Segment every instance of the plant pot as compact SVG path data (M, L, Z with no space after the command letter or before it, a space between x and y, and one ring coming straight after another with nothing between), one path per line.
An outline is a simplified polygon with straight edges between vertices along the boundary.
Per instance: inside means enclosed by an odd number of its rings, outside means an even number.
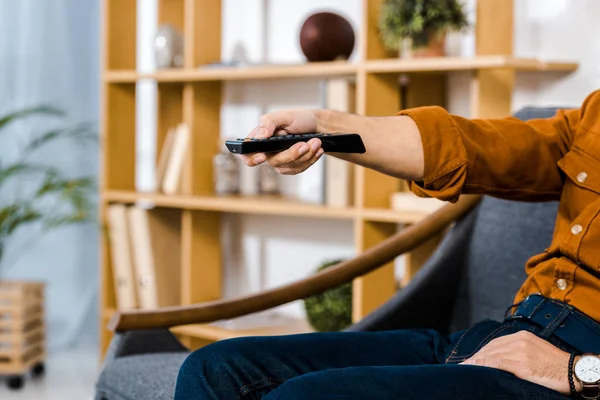
M403 40L400 50L400 57L404 59L414 58L418 58L441 57L445 56L445 49L446 35L434 38L430 40L429 45L425 47L413 48L412 42L408 39Z

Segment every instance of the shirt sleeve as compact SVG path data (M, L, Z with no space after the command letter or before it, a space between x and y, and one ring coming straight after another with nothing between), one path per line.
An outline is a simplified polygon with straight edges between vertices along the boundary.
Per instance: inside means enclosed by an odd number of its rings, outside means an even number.
M450 114L439 106L421 107L402 111L397 114L410 116L419 128L424 149L425 167L422 181L409 182L411 191L421 197L434 197L444 201L456 202L461 194L484 194L507 199L525 201L542 201L558 199L562 190L563 180L557 163L568 151L582 115L591 97L596 96L597 91L587 98L581 108L569 110L560 110L551 118L523 121L513 117L494 119L470 119Z

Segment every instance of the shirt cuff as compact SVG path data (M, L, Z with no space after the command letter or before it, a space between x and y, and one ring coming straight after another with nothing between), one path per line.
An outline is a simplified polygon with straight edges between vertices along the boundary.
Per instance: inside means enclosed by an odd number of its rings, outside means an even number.
M433 197L445 201L456 202L460 195L466 179L468 158L465 147L458 129L449 113L440 106L426 106L401 111L396 115L405 115L411 117L418 126L421 136L424 152L424 176L422 181L410 181L409 186L411 191L419 197Z

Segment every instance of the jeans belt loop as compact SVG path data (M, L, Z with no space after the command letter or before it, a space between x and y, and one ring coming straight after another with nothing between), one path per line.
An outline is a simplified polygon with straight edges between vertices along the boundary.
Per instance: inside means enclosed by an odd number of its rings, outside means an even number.
M547 300L540 295L535 294L527 297L523 303L525 310L522 310L520 315L526 319L531 320L539 308L544 305ZM522 311L527 311L526 315ZM516 311L519 312L519 310Z

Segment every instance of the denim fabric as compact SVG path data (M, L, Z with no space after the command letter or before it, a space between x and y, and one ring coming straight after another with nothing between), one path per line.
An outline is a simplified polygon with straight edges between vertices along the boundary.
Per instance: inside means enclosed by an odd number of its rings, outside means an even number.
M559 393L515 377L511 374L487 367L458 365L495 338L525 330L540 336L544 328L522 320L510 320L503 322L485 320L466 330L445 337L433 330L402 330L383 332L351 332L317 333L276 337L253 337L233 339L215 343L195 351L186 359L179 372L175 396L175 400L202 399L245 399L286 400L329 399L392 400L411 399L464 399L539 399L550 400L567 398ZM554 336L545 339L566 351L574 351Z

